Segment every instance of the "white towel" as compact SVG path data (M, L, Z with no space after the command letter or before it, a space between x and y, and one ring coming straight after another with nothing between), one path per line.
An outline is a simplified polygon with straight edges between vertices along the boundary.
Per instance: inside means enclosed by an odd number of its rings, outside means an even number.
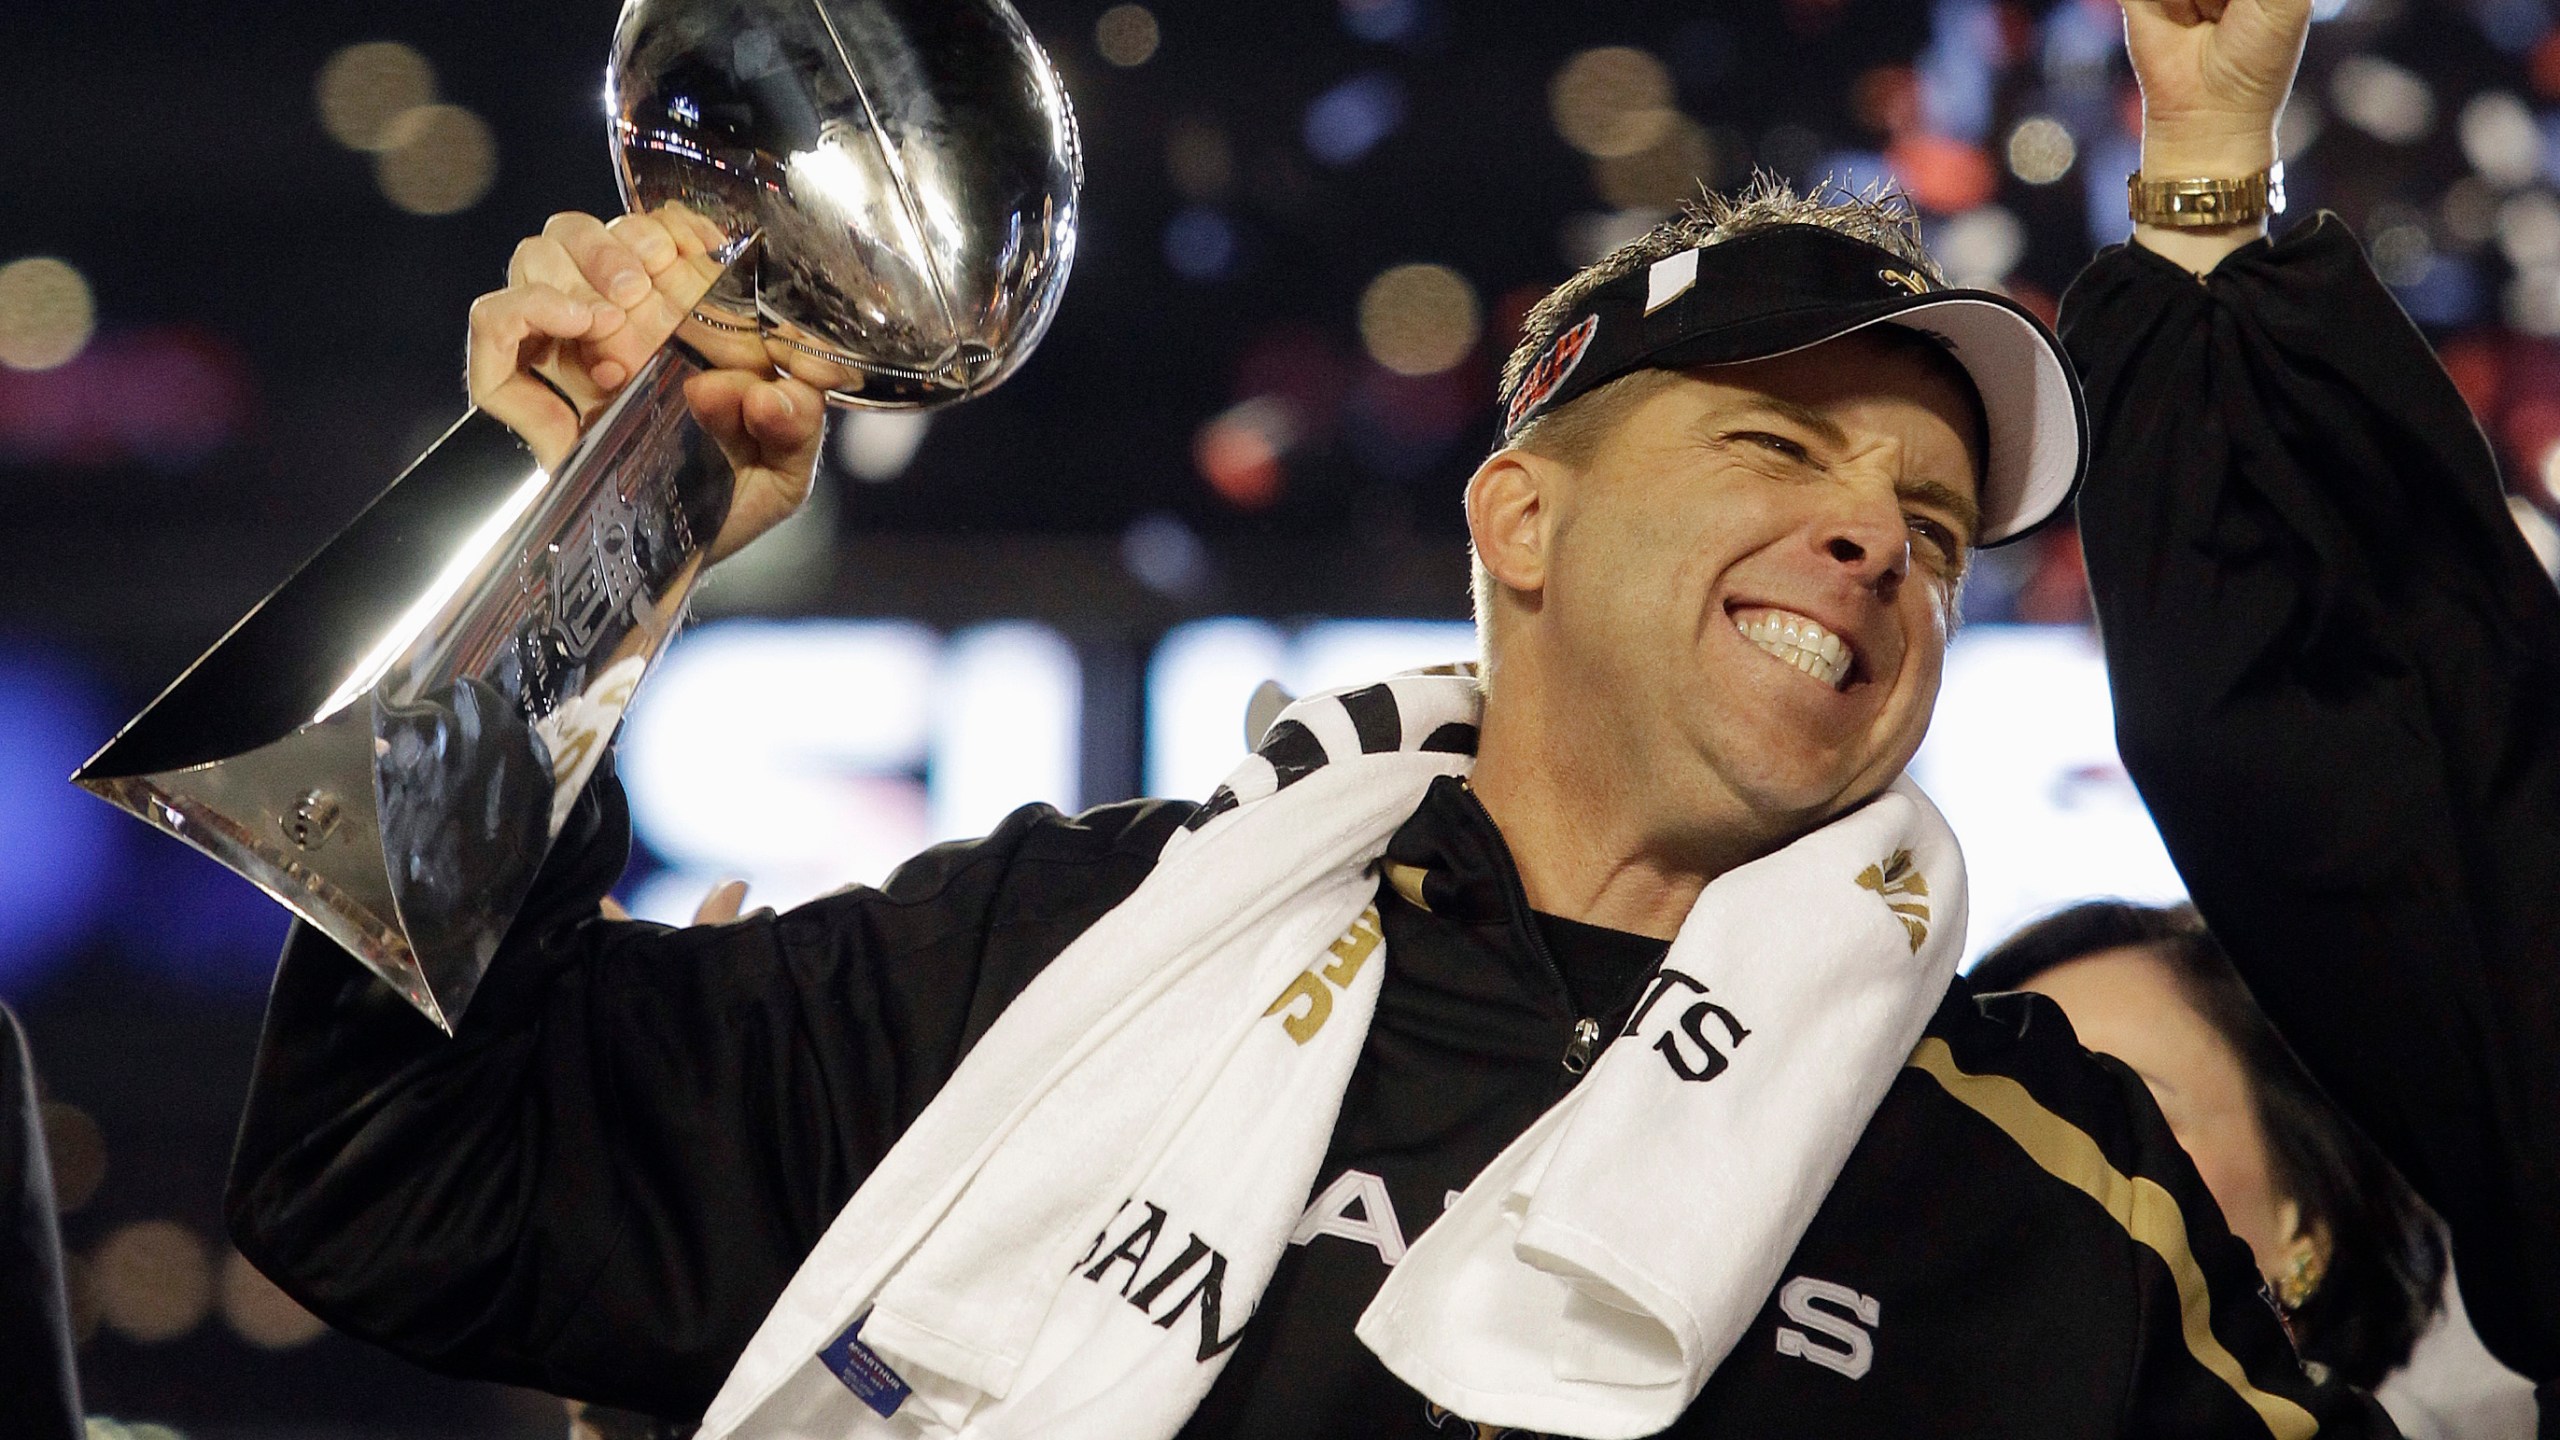
M1248 1317L1306 1200L1374 1005L1384 964L1355 925L1375 896L1374 861L1433 779L1470 765L1479 697L1469 676L1417 675L1298 702L1167 849L1145 882L1062 953L1011 1004L835 1220L767 1317L705 1417L704 1440L842 1440L861 1435L1171 1436L1233 1352L1216 1346ZM1166 1217L1144 1260L1085 1277L1157 1209ZM874 1396L913 1393L884 1420L818 1356L826 1349L854 1376L878 1375ZM1130 1302L1190 1253L1193 1236L1208 1247L1142 1308ZM861 1351L842 1343L858 1316ZM1216 1315L1202 1290L1215 1272Z
M1605 1440L1656 1434L1679 1418L1751 1322L1944 993L1962 949L1965 917L1961 857L1943 818L1906 778L1877 799L1779 851L1716 878L1693 907L1632 1021L1579 1085L1512 1143L1411 1247L1365 1313L1356 1332L1393 1372L1444 1408L1482 1424Z
M1311 1190L1387 964L1372 913L1373 864L1433 779L1470 766L1477 695L1469 678L1417 674L1294 704L1129 898L1100 920L1017 998L840 1214L776 1304L710 1409L703 1440L839 1440L878 1435L1160 1440L1179 1429L1223 1366ZM1362 1320L1361 1337L1429 1398L1471 1419L1594 1436L1649 1433L1676 1419L1755 1312L1942 992L1962 938L1961 863L1936 811L1907 783L1849 817L1709 886L1672 952L1654 1000L1573 1095L1530 1128L1423 1237Z

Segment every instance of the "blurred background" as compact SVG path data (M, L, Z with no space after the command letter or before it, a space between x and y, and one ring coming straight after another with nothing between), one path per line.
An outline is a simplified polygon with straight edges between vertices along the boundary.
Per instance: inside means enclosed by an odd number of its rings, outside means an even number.
M982 831L1013 804L1204 794L1242 751L1245 701L1265 678L1301 691L1470 653L1459 486L1492 437L1492 380L1525 308L1546 288L1706 185L1771 172L1904 187L1957 281L2001 287L2046 314L2094 247L2119 241L2139 114L2110 0L1582 0L1574 5L1336 0L1185 6L1022 0L1078 105L1090 165L1077 273L1041 353L996 396L931 417L836 416L812 510L723 572L632 717L622 752L643 841L623 891L640 912L676 919L718 878L748 877L752 903L784 904L887 868L930 840ZM0 995L24 1015L43 1077L90 1407L149 1437L530 1437L562 1433L552 1399L442 1381L324 1331L226 1250L217 1196L283 913L242 882L63 783L86 753L351 516L459 412L463 313L550 212L614 208L599 100L612 3L214 6L16 0L0 12L0 88L13 122L0 173L0 463L10 562L0 568ZM2519 520L2551 556L2560 452L2560 38L2548 0L2324 0L2284 138L2295 215L2337 209L2441 351L2505 461ZM2064 528L1984 558L1921 774L1973 857L1977 950L2028 916L2087 893L2172 898L2178 884L2114 756L2074 535Z

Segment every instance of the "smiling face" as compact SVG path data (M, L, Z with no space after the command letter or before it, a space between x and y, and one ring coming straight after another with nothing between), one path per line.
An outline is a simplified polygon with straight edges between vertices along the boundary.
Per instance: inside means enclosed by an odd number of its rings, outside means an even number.
M1973 398L1945 364L1904 345L1855 334L1775 359L1656 377L1579 465L1536 456L1538 551L1526 569L1477 539L1513 611L1499 626L1537 651L1538 683L1572 696L1601 768L1630 771L1629 796L1708 825L1742 823L1765 840L1790 838L1875 795L1898 775L1921 743L1937 693L1958 580L1974 535L1980 452Z

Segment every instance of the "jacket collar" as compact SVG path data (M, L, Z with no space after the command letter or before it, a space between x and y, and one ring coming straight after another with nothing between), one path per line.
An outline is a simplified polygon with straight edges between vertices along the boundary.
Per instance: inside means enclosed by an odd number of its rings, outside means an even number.
M1509 848L1485 807L1460 777L1448 776L1433 781L1413 816L1390 838L1381 862L1387 881L1405 900L1450 922L1471 927L1533 925Z

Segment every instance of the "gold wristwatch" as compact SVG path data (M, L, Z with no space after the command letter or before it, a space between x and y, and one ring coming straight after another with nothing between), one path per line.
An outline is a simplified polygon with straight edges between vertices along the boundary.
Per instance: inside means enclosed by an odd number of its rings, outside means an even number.
M2148 180L2138 171L2128 176L2128 210L2134 223L2173 228L2203 228L2250 224L2284 212L2286 201L2282 162L2277 162L2264 171L2237 179L2203 178Z

